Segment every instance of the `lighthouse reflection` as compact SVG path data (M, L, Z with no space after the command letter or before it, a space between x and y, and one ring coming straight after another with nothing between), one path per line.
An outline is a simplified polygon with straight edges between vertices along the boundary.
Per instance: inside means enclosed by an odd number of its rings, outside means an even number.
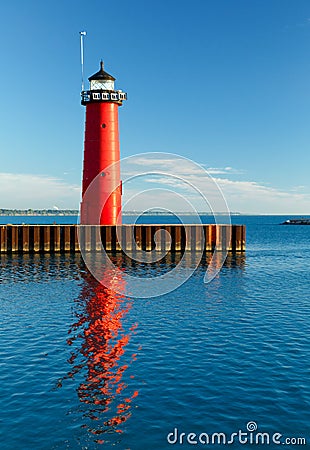
M69 331L68 345L73 346L69 363L73 366L67 375L80 380L77 391L84 419L82 427L95 435L100 435L107 432L122 432L120 425L130 417L132 399L138 395L138 391L132 391L124 379L124 375L136 355L125 355L127 345L136 326L125 326L126 316L131 306L130 300L99 283L88 273L83 275L84 281L80 295L77 301L76 321ZM122 291L124 281L120 275L116 277L107 270L104 277L113 277L113 283L118 292ZM134 378L132 374L126 374L126 379ZM105 442L98 436L97 443Z

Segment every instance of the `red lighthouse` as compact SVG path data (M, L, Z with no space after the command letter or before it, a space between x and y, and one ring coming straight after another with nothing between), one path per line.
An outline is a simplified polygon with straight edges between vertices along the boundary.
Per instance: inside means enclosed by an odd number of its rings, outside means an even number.
M86 115L83 172L81 215L81 224L88 224L115 225L121 223L121 198L122 192L120 176L120 152L118 122L118 108L127 97L126 93L119 90L114 90L115 77L104 71L103 61L100 62L100 70L89 78L90 84L90 90L82 92L82 105L86 106ZM87 192L89 186L96 177L96 181Z

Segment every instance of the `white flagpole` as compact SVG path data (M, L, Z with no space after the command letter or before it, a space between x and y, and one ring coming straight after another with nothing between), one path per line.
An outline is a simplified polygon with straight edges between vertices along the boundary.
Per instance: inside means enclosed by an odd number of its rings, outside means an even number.
M80 43L81 61L81 72L82 77L81 90L83 93L84 89L84 44L83 37L87 35L86 31L80 31Z

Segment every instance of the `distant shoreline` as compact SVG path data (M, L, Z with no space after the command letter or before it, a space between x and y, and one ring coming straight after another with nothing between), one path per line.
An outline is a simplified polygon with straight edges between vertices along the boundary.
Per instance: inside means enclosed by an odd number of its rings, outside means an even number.
M30 209L26 210L20 210L0 209L0 217L6 216L10 216L14 217L19 216L39 217L46 216L79 216L79 210L34 210ZM124 211L121 213L125 216L135 216L139 215L148 216L166 216L175 215L192 216L196 214L208 216L213 216L212 212L184 212L180 211L176 212L164 211L154 211L150 210L145 212L139 211ZM215 215L227 215L227 212L216 212ZM241 213L237 212L230 212L229 215L242 215Z
M30 209L26 210L14 209L0 209L0 216L74 216L79 215L79 211L77 210L38 210Z
M8 209L0 208L0 217L58 217L75 216L79 216L79 210L66 210L54 210L46 209L48 210L30 209L26 210L14 209ZM175 212L163 211L154 211L150 210L145 212L139 211L123 211L121 215L126 216L173 216L171 215L180 216L192 216L196 214L200 216L213 216L212 212L185 212L179 211ZM272 216L309 217L309 214L283 213L278 213L274 214L268 213L250 213L230 212L229 214L232 216ZM228 214L221 212L217 212L213 215L220 216L225 216Z

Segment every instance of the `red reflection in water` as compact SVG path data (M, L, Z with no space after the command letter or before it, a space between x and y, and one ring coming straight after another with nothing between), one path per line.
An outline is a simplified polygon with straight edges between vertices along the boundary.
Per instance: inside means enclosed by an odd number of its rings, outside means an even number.
M123 380L124 373L137 354L130 355L128 363L124 362L123 354L136 325L125 331L123 327L123 320L131 307L130 300L99 283L88 273L85 277L85 282L78 301L82 310L77 314L78 320L69 331L70 337L67 341L68 345L75 347L75 341L81 343L76 350L71 352L69 363L74 365L66 377L72 377L79 372L84 374L84 378L77 390L80 401L88 407L83 416L97 422L95 427L92 425L88 427L89 431L95 435L99 435L112 429L117 432L122 432L119 426L129 418L132 399L138 395L138 391L128 394L124 392L128 385ZM111 278L120 292L124 282L121 277L107 271L104 276ZM97 440L96 443L103 443L103 440Z

